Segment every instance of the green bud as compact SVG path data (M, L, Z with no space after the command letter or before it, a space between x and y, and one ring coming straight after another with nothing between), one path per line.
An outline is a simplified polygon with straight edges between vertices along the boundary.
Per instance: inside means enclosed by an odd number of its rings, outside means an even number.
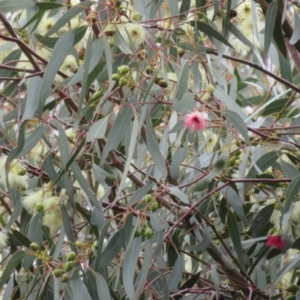
M120 75L125 75L130 72L130 68L126 65L123 65L119 66L117 70Z
M104 28L103 33L107 36L113 36L115 34L116 30L116 26L112 24L109 24Z
M124 86L128 85L129 81L125 76L124 76L120 78L119 81L119 86Z
M292 293L292 294L296 294L298 292L299 288L297 285L293 284L289 285L286 289L286 291Z
M229 160L229 165L232 166L230 167L235 166L237 159L235 156L231 157Z
M62 269L56 269L52 271L52 275L56 277L60 277L66 272Z
M64 273L63 275L62 273L61 280L62 283L68 282L69 278L69 277L68 273Z
M153 230L149 227L147 225L147 227L144 232L144 235L146 239L150 239L154 234Z
M37 252L35 251L39 250L39 245L36 243L34 242L29 245L31 246L29 246L32 251Z
M151 202L152 200L152 195L150 194L146 194L148 195L145 195L143 200L147 203Z
M91 96L90 101L91 102L95 101L102 97L103 93L103 89L100 89Z
M132 19L137 22L141 21L142 17L142 15L140 13L136 12L134 12Z
M181 57L185 54L185 50L179 47L177 47L177 52L179 57Z
M72 261L69 261L65 263L64 268L65 271L71 271L73 269L73 265L74 266Z
M108 39L109 46L112 48L114 45L115 47L115 38L113 36L109 36Z
M20 176L24 176L26 173L26 169L24 168L20 168L19 167L18 172L17 174Z
M168 83L164 80L163 79L159 80L158 85L163 88L167 88L168 87Z
M154 212L159 208L159 204L156 200L151 204L150 208L152 212Z
M155 70L155 69L152 65L148 65L145 70L148 75L152 74Z
M215 89L213 85L209 84L207 87L207 92L211 94L213 93Z
M112 75L112 79L115 81L119 81L119 80L121 76L119 74L115 73L113 74Z
M42 202L37 202L35 206L35 208L36 212L40 212L44 210L44 206Z
M143 231L142 228L138 227L135 232L135 233L134 237L138 237L142 235Z
M72 251L68 253L67 252L66 259L67 257L67 261L71 261L75 260L76 256L76 253Z
M296 296L292 295L291 295L287 297L286 296L286 300L296 300Z

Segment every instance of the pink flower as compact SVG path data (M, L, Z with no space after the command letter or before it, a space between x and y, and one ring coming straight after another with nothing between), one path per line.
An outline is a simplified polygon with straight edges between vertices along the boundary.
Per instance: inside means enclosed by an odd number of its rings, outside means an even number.
M282 237L275 235L271 235L270 237L269 235L266 244L266 246L279 249L279 250L283 250L286 244L286 242Z
M206 127L207 113L203 112L200 112L196 110L194 112L187 114L184 118L184 126L192 131L204 130Z

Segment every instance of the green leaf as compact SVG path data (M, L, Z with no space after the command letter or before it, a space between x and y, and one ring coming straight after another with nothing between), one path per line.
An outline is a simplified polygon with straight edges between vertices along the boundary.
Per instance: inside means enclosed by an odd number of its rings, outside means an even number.
M235 25L229 22L228 27L229 31L238 39L243 43L249 47L250 49L254 49L255 47L253 45L242 33Z
M28 87L24 114L23 113L22 120L23 121L27 119L31 119L34 115L38 107L39 101L39 95L37 92L41 87L42 82L42 78L38 76L29 79L29 83Z
M127 295L130 300L135 300L134 281L134 276L136 268L138 257L139 259L139 254L141 250L141 244L142 242L141 237L137 237L139 238L134 238L129 248L127 248L124 259L123 264L123 268L122 272L124 285L125 290Z
M108 154L111 150L115 150L123 139L127 131L127 130L131 123L131 119L133 115L132 107L124 106L119 111L116 119L112 128L109 133L107 137L107 142L104 148L103 153L101 159L101 165L103 165Z
M0 2L0 11L5 14L6 13L12 12L16 12L20 10L32 8L36 5L35 4L33 1L25 0L5 0Z
M239 196L236 192L231 186L227 186L220 191L226 199L237 215L240 219L240 220L244 222L245 226L248 224L246 223L248 223L244 212L242 199Z
M48 10L60 8L65 7L65 5L59 3L51 2L44 2L42 3L35 3L35 6L37 6L39 10Z
M185 17L184 13L188 11L189 11L191 2L191 0L185 0L181 2L180 11L180 12L178 13L183 14L182 18L186 18Z
M289 42L293 45L300 39L300 17L294 6L294 15L293 13L294 19L294 27L292 35Z
M26 255L25 251L19 250L15 252L9 260L1 276L0 281L0 291L6 283L11 274L14 273L17 267L22 260Z
M10 152L7 158L5 167L7 171L9 168L9 166L12 161L13 160L19 157L19 155L24 147L26 134L26 129L27 121L24 121L21 125L20 129L19 130L19 134L17 142L17 147Z
M155 166L162 176L166 176L167 175L167 171L165 161L165 159L162 154L159 148L154 131L153 130L149 123L148 123L146 127L146 133L147 147L152 157L155 164Z
M256 237L257 237L265 235L269 232L266 231L267 228L267 230L269 229L268 224L274 210L274 204L272 204L267 206L266 206L261 209L252 221L251 224L250 229L253 233L255 238Z
M80 276L75 277L77 278L72 278L72 280L70 282L71 287L73 294L73 300L92 300L91 296L90 296L86 287L82 281L81 280Z
M41 138L46 129L46 125L42 124L39 126L26 138L23 149L22 150L19 154L19 156L23 156L32 150L36 145Z
M152 213L150 217L150 222L152 227L155 231L159 231L170 228L169 227L169 225L166 220L166 219L161 216L160 215L156 213Z
M241 241L240 236L239 227L236 221L234 214L229 210L228 209L227 218L227 222L229 234L232 241L237 254L241 269L244 271L246 271L245 263L244 258L244 252L241 245Z
M28 248L29 248L29 247L31 243L30 239L21 233L20 231L16 230L11 230L12 236L20 242L21 244L22 245Z
M98 293L98 297L100 300L104 300L111 299L111 296L109 291L108 284L107 283L102 275L98 273L94 273L95 277L97 291Z
M277 18L278 2L277 0L273 0L268 6L266 13L265 20L265 25L264 44L264 51L266 55L268 53L275 26L275 23Z
M228 110L226 110L223 112L226 118L238 131L244 138L247 143L249 144L250 142L246 125L244 121L236 112Z
M212 236L207 226L203 226L203 228L204 232L200 232L200 230L198 229L194 229L194 232L197 238L197 239L201 242L190 246L186 246L184 249L191 251L203 251L207 249L211 243L212 241Z
M281 53L286 59L288 55L287 56L288 52L285 43L283 32L281 24L281 19L276 17L275 26L273 33L273 37L276 44L276 45Z
M283 214L287 213L290 209L290 207L296 195L298 194L300 186L300 175L298 175L298 176L294 178L287 188L285 193L286 199L285 204L283 208Z
M72 229L72 225L66 208L64 207L66 206L61 206L61 216L64 229L65 233L66 233L67 239L69 243L72 250L72 251L77 252L76 250L75 243L75 239L74 234Z
M149 271L152 259L152 244L151 240L147 240L145 241L144 252L144 258L141 270L139 271L138 276L136 280L137 285L135 293L135 299L139 298L137 296L144 285L147 275Z
M107 221L104 226L98 239L97 246L97 251L95 259L94 270L97 271L100 269L99 265L101 257L102 257L102 250L104 241L106 238L107 232L110 226L111 225L109 221Z
M197 23L197 29L202 32L206 34L210 39L214 38L226 45L232 48L231 44L228 41L225 37L208 24L200 21L194 22L196 21L189 22L194 28L196 23Z
M105 248L100 257L100 259L98 265L98 269L96 269L97 272L99 269L100 268L107 265L116 257L120 250L124 242L123 233L123 232L124 231L120 230L113 235L113 236L108 242Z
M126 180L127 180L128 177L127 177L131 163L133 158L134 152L136 145L137 138L138 134L138 119L137 115L134 115L134 116L131 133L128 150L126 161L122 175L121 181L117 192L116 194L116 198L118 198L122 191Z
M287 96L286 98L282 98L274 101L265 107L265 108L261 113L262 116L265 116L275 114L281 112L284 107L286 106L287 102L289 99ZM293 101L292 101L288 104L291 105Z
M70 29L70 31L63 35L58 41L55 46L51 57L44 74L39 95L38 116L40 117L44 110L44 106L57 72L64 61L67 55L70 53L73 46L74 38L74 31Z
M265 154L254 163L256 164L252 166L249 171L247 175L247 178L254 178L257 173L257 168L254 166L256 165L262 172L264 171L271 166L277 161L278 157L278 153L276 152L270 152Z
M189 66L190 64L188 60L184 65L182 69L178 84L177 90L177 94L176 96L178 100L182 100L181 99L183 96L188 90Z
M178 285L180 282L181 281L184 269L184 265L182 257L179 255L178 254L176 262L173 269L168 277L167 282L168 280L168 286L170 291L179 289L178 288Z
M87 140L87 142L93 141L95 139L100 139L104 138L108 122L109 118L109 114L108 116L104 118L99 120L91 126L88 132L86 140Z

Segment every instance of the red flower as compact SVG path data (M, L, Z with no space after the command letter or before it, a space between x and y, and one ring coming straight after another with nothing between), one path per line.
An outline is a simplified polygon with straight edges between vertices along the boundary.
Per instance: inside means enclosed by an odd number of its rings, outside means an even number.
M204 130L206 127L207 113L203 112L200 112L195 110L194 112L187 114L184 118L184 123L185 127L190 129L192 131Z
M286 244L286 242L282 237L275 235L271 235L270 237L269 235L266 244L266 246L279 249L279 250L283 250Z

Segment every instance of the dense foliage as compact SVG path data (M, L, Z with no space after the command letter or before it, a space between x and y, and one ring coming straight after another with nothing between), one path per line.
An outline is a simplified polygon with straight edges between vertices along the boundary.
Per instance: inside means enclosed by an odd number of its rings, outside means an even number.
M186 0L78 1L0 0L0 224L1 273L0 284L3 299L177 299L299 299L300 233L300 203L298 195L300 183L299 109L300 33L299 3L291 0L197 1Z

